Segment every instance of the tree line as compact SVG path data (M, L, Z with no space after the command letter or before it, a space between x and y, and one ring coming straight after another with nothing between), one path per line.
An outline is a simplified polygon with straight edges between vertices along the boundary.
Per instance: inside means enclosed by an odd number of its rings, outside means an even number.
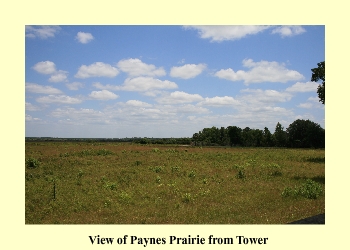
M298 119L289 125L285 131L283 126L278 122L273 133L272 134L266 126L264 130L256 129L252 129L248 127L242 128L235 126L231 126L218 128L214 126L210 128L205 128L192 136L192 142L194 146L231 146L254 147L285 147L308 148L325 148L325 130L318 124L309 120Z

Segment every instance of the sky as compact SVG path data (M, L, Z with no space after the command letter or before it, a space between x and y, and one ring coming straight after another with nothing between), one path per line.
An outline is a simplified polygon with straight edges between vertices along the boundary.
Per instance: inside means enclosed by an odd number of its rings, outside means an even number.
M311 82L311 69L317 67L317 63L325 60L325 25L289 26L225 26L221 25L201 26L155 25L94 25L32 26L26 25L25 30L25 137L102 138L151 137L157 138L190 137L203 128L237 126L241 128L262 129L266 127L273 133L278 122L286 129L296 119L308 119L325 127L325 106L318 100L317 87L320 83Z

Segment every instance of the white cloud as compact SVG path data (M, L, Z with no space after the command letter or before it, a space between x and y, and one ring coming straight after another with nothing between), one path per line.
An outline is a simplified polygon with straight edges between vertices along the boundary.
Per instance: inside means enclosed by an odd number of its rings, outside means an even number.
M62 94L62 91L58 89L54 88L50 86L43 86L38 84L32 83L26 83L25 87L26 91L35 93L46 94Z
M43 61L34 65L33 68L36 71L41 74L52 74L56 72L56 68L55 63L54 63L50 61Z
M238 100L236 100L232 97L227 96L221 97L216 96L212 98L205 98L203 102L198 103L198 105L209 106L214 106L218 107L223 106L231 106L236 105L240 103Z
M303 33L307 31L301 26L296 25L294 26L281 26L276 28L272 30L272 34L280 34L281 37L288 37L298 35Z
M317 97L309 97L308 100L308 102L302 103L300 103L297 107L301 108L310 109L324 109L324 105L320 102L319 103L319 98Z
M26 114L25 116L25 120L28 121L41 121L41 119L39 118L35 118L30 115Z
M104 100L117 99L118 97L118 95L114 94L114 93L107 90L104 90L100 91L92 91L90 95L88 96L94 99L100 100Z
M296 83L290 87L287 88L286 91L291 92L316 92L319 84L318 84L315 82L298 82Z
M88 66L84 65L81 66L75 76L76 78L80 78L99 77L107 77L112 78L118 75L119 73L118 69L102 62L97 62Z
M36 111L40 110L40 108L28 102L25 102L25 110L30 111Z
M51 82L62 82L66 80L67 78L68 73L67 71L59 70L52 74L48 81Z
M67 78L68 73L67 71L59 70L57 71L55 63L50 61L43 61L35 64L32 68L36 71L41 74L44 74L51 75L50 79L49 77L49 82L61 82L66 80Z
M244 81L245 84L267 82L280 82L284 83L290 81L304 79L303 75L296 71L287 69L284 64L279 63L274 61L270 62L266 61L255 62L251 59L247 59L243 60L243 66L250 69L249 71L245 71L239 70L236 72L230 68L221 70L216 72L215 75L220 78L232 81Z
M54 37L56 33L57 33L62 29L58 26L32 26L28 25L25 27L26 37L33 38L37 38L46 39L52 37Z
M152 105L148 103L136 100L128 100L125 104L129 106L138 107L152 107Z
M178 87L176 83L166 80L163 81L158 79L155 79L151 77L137 77L135 78L128 78L124 81L123 85L119 86L113 87L115 89L129 91L134 91L143 92L160 89L174 89ZM106 87L111 87L111 85L107 85ZM97 85L98 84L93 85L96 87ZM99 87L101 87L100 84Z
M234 40L238 40L248 35L254 35L263 31L269 28L269 26L257 25L229 25L231 26L225 25L210 25L208 26L184 26L185 29L193 29L197 30L201 38L206 39L211 39L211 42L220 42L229 40L233 41Z
M84 84L80 82L75 82L71 83L67 83L66 86L69 88L67 89L74 90L78 90L79 88L83 88L84 86Z
M49 96L45 96L37 98L36 101L40 103L54 103L71 104L77 104L82 102L82 100L77 98L72 97L64 95L47 95Z
M291 100L292 96L290 93L284 92L280 92L275 90L271 90L251 89L245 89L241 90L241 93L249 93L247 94L242 96L238 99L246 103L255 104L255 106L264 106L263 104L269 103L273 103L286 102L290 100Z
M94 39L94 38L91 33L79 32L78 32L76 36L76 38L80 43L84 44L88 43Z
M121 71L125 72L130 75L129 76L133 77L138 76L154 76L152 77L158 76L162 76L167 75L165 71L162 67L158 68L155 65L143 63L142 61L138 59L134 59L130 58L131 59L124 59L119 61L117 65L117 66Z
M163 104L177 104L195 102L202 101L203 99L203 97L198 94L191 94L181 91L176 91L169 94L163 95L163 96L156 99L157 102Z
M172 67L170 72L170 76L175 77L186 79L194 78L195 77L200 74L206 69L206 65L204 64L188 64L178 67Z

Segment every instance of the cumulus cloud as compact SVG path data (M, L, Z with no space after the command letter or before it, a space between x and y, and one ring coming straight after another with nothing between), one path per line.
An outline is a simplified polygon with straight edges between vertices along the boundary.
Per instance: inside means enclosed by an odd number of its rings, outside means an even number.
M308 109L316 108L320 109L324 109L324 105L319 102L319 98L317 97L309 97L307 101L309 102L301 103L296 107Z
M117 65L117 66L121 71L126 72L129 76L133 77L138 76L153 76L153 77L166 75L166 74L165 70L161 67L157 68L155 65L143 63L140 59L135 59L129 58L131 59L124 59L119 61Z
M103 90L101 91L92 91L90 95L89 96L90 98L100 100L106 100L117 99L118 97L118 95L114 94L114 93L107 90Z
M152 107L152 105L148 103L137 100L128 100L125 104L129 106L136 107L143 107L141 108L148 107Z
M245 37L249 35L254 35L263 31L269 28L269 26L257 25L210 25L208 26L184 26L185 29L193 29L197 30L201 38L206 39L210 39L211 42L220 42L229 40L233 41L234 40L238 40Z
M62 29L58 26L33 26L27 25L25 28L26 37L33 38L48 39L46 38L54 37L56 33L57 33Z
M166 80L163 81L158 79L155 79L151 77L138 77L134 78L128 78L124 81L123 85L114 87L112 88L119 90L132 91L143 92L160 89L174 89L178 87L176 83ZM111 85L107 86L105 87L111 87ZM93 85L96 87L97 85L98 84ZM100 84L99 87L101 87Z
M82 102L82 100L77 98L72 97L64 95L47 95L49 96L45 96L37 98L36 101L40 103L54 103L71 104L77 104Z
M289 37L301 34L307 31L301 26L296 25L294 26L281 26L276 28L272 30L272 34L278 34L282 37Z
M79 69L75 76L77 78L81 78L100 77L107 77L112 78L118 75L119 73L118 69L102 62L97 62L88 66L86 65L82 65Z
M194 78L195 77L200 74L206 69L206 65L204 64L188 64L178 67L172 67L170 72L170 76L175 77L186 79Z
M231 106L236 105L240 103L238 100L236 100L232 97L227 96L221 97L216 96L212 98L206 98L202 101L198 103L198 105L219 107L224 106Z
M44 74L51 75L50 79L49 77L49 82L61 82L66 80L67 79L68 71L58 70L57 71L55 63L50 61L43 61L35 64L32 68L36 71L41 74Z
M51 82L62 82L66 80L67 78L68 73L67 71L59 70L52 74L48 81Z
M56 72L56 68L55 63L54 63L50 61L43 61L34 65L33 68L36 71L41 74L52 74Z
M245 59L242 63L244 67L251 69L248 71L238 70L236 73L232 68L219 70L214 75L220 78L232 81L244 81L245 84L267 82L279 82L284 83L290 81L304 79L303 75L296 71L287 69L283 63L265 61L255 62L251 59Z
M66 85L68 89L73 90L78 90L79 88L83 88L84 86L84 84L80 82L74 82L72 83L67 83Z
M286 91L291 92L316 92L319 84L318 84L315 82L298 82L296 83L290 87L286 89Z
M44 86L34 83L26 83L25 87L26 91L35 93L44 94L62 94L62 91L56 88L54 88L50 86Z
M25 102L25 110L28 111L36 111L40 110L40 108L28 102Z
M239 100L246 103L255 104L260 107L267 103L269 104L274 103L285 102L291 100L292 96L292 94L285 92L281 92L274 90L251 89L250 89L244 89L240 92L245 94L239 98Z
M78 32L76 36L76 38L80 43L84 44L88 43L94 39L94 38L91 33L79 32Z
M164 95L156 99L157 102L163 104L178 104L195 102L202 101L203 99L203 97L198 94L191 94L181 91L176 91L169 94Z

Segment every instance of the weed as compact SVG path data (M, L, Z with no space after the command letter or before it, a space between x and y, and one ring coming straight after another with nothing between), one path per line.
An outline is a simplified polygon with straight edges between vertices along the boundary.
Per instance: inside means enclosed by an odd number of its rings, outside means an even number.
M157 148L153 148L152 151L153 152L157 153L161 151Z
M123 191L119 194L119 200L123 203L127 204L130 203L131 199L131 197L127 192Z
M138 166L142 164L142 161L137 160L135 163L137 167Z
M192 195L190 194L192 193L186 193L182 195L182 202L187 203L191 202L193 199Z
M304 183L299 187L297 187L293 190L292 188L288 187L285 188L282 193L282 197L304 197L308 199L316 199L323 194L323 190L321 185L318 183L310 179L307 179L305 183Z
M189 178L194 178L196 175L196 173L192 170L188 175Z
M171 170L173 173L178 172L180 171L180 167L178 166L173 166L172 165Z
M282 167L280 165L273 163L271 164L270 164L267 166L268 170L268 174L271 176L281 176L282 174Z
M29 158L28 160L27 158L26 164L27 168L36 168L40 166L40 164L39 160L38 160L35 158Z

